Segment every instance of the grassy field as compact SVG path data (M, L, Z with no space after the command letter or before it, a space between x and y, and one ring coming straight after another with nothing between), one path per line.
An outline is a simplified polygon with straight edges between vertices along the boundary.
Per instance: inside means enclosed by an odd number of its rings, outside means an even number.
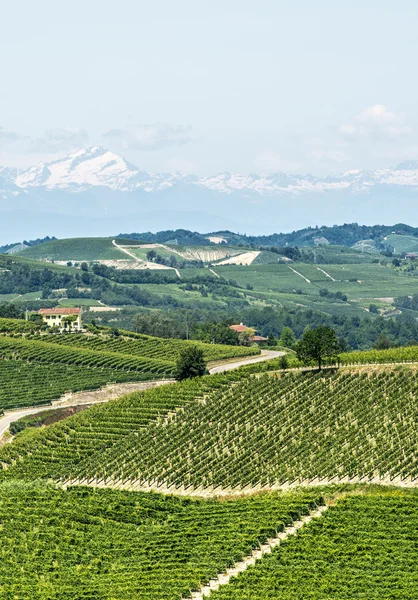
M93 299L83 298L71 298L69 299L60 299L59 305L65 307L82 307L99 306L103 305L98 301Z
M403 295L414 294L418 287L418 278L407 274L392 267L378 264L324 265L314 265L299 263L294 263L290 266L279 264L275 265L219 266L214 269L218 274L228 279L235 279L243 288L248 284L253 286L254 290L266 293L276 292L285 293L294 292L300 289L304 294L319 295L319 288L327 288L331 293L339 291L348 295L349 299L392 297Z

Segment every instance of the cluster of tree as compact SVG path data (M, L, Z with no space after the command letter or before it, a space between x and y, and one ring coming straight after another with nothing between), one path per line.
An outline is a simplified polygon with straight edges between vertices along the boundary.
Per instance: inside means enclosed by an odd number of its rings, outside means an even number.
M212 244L207 238L208 236L200 233L182 229L175 230L167 230L154 233L148 232L140 233L120 234L116 237L144 242L145 243L174 243L180 245L197 245L201 246Z
M418 311L418 294L414 294L413 296L403 296L395 298L394 303L396 307Z
M7 252L7 251L12 249L16 246L19 246L21 243L29 247L38 245L47 242L52 241L57 239L55 236L51 237L47 236L43 238L38 238L34 240L24 240L23 242L19 242L8 244L1 246L0 247L0 254Z
M185 269L188 268L204 268L204 263L200 260L188 260L180 258L173 254L166 258L161 256L156 250L152 249L147 252L147 261L173 268Z
M327 239L331 245L350 246L361 240L370 239L374 241L377 248L384 250L389 249L383 239L394 231L398 234L418 237L418 228L402 224L397 224L388 226L382 225L367 226L356 223L350 223L341 225L310 227L288 233L277 233L270 235L253 236L227 231L214 232L210 234L202 234L185 230L171 230L154 233L149 232L144 233L121 234L117 237L129 238L135 240L139 240L149 243L165 243L174 241L181 245L210 245L209 235L228 238L228 245L266 248L273 247L291 247L314 246L316 238L323 237Z
M190 281L183 284L179 285L179 289L186 291L195 291L200 293L203 297L207 297L211 294L216 297L217 296L236 298L242 298L244 295L235 288L239 286L231 285L228 281L215 280L211 277L205 284L195 285Z
M209 343L233 345L238 345L240 342L239 335L229 327L230 323L223 321L224 322L194 323L191 328L191 338Z
M328 299L333 299L346 302L348 299L347 295L342 293L341 291L334 292L330 292L327 288L321 288L319 291L319 295Z
M283 247L273 246L268 247L261 247L261 250L267 250L295 261L300 259L302 255L298 247L287 246Z
M108 279L117 283L130 284L138 284L145 283L162 284L177 283L179 279L176 273L170 270L154 270L146 269L142 270L136 269L118 269L98 263L94 263L91 268L92 272L96 275Z

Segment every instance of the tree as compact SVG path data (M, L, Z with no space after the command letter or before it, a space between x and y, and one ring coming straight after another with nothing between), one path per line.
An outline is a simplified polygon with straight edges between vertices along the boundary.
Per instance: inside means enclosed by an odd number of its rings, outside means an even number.
M64 329L68 328L71 332L72 328L72 324L78 319L76 315L69 315L67 316L62 318L62 322L64 325Z
M318 368L321 369L322 367L323 360L328 357L337 358L340 348L335 331L329 327L325 326L321 326L314 329L310 329L305 332L302 339L297 345L297 358L303 362L308 362L314 359L318 364Z
M391 341L386 334L382 333L380 333L374 345L374 348L380 350L384 349L388 349L392 347L392 345Z
M287 326L285 327L284 327L281 333L280 342L279 340L279 345L283 346L287 348L292 348L294 347L296 343L296 339L294 331L289 327Z
M148 261L152 262L156 257L157 256L157 252L156 251L152 249L153 250L148 251L146 255Z
M269 333L268 338L267 345L270 346L276 346L277 344L277 340L275 336L271 333Z
M252 328L247 328L239 334L239 339L240 345L249 346L251 343L255 334L255 330Z
M2 318L19 319L23 319L24 315L23 310L16 305L8 302L2 302L0 305L0 317Z
M81 270L85 272L88 272L88 264L86 262L82 262L81 265Z
M377 304L370 304L369 307L369 312L375 314L379 314L379 311L377 306L375 305Z
M177 381L181 381L185 379L203 376L203 375L207 373L206 363L204 359L203 350L196 346L192 345L182 350L176 364L175 377Z

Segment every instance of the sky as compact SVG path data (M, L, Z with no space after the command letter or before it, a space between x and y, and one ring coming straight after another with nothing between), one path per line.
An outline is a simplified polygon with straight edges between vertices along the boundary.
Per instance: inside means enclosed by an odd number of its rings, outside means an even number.
M122 154L138 167L150 171L176 171L206 175L224 171L268 173L279 171L324 175L354 169L384 168L405 160L418 159L418 80L416 75L418 4L415 0L256 0L117 0L74 0L65 3L54 0L1 0L0 69L0 165L24 167L68 153L80 147L100 144Z

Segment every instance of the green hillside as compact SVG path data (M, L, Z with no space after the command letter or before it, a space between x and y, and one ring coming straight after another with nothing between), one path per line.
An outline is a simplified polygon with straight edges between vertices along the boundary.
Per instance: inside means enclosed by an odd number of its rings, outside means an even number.
M122 478L127 482L149 485L163 482L167 486L242 488L248 486L266 485L271 486L318 479L327 481L351 479L380 480L386 478L414 479L418 476L417 443L418 383L414 372L387 372L369 375L359 372L344 372L333 375L300 374L277 377L249 378L206 395L205 404L191 403L181 415L181 419L173 419L163 427L155 423L137 434L122 439L108 450L78 466L73 474L77 477L116 481ZM390 421L391 429L385 427Z
M418 251L418 237L405 235L391 234L385 238L385 243L389 245L394 248L394 253L399 254L403 252L409 253L410 252L414 253Z
M103 328L100 333L58 335L40 331L36 324L17 319L0 319L0 377L2 384L0 391L0 413L6 409L47 404L65 393L98 388L111 382L140 381L172 377L177 359L183 349L193 344L201 348L207 361L225 360L236 357L256 355L260 350L256 347L232 346L162 339L126 332L126 335L110 335L110 330Z
M369 373L363 370L344 370L334 374L296 373L277 376L249 376L242 372L207 377L197 381L126 396L117 402L76 415L66 425L58 424L39 434L39 441L50 439L46 447L32 439L29 445L16 443L1 453L0 461L8 463L7 477L38 476L72 480L113 482L122 480L127 488L140 486L169 487L240 489L245 487L285 485L316 480L333 481L384 481L389 480L409 481L418 475L417 442L418 383L415 369L387 369ZM182 405L184 409L167 421L158 420L160 413ZM63 457L61 462L56 460L57 453ZM113 430L114 434L110 439L106 434Z
M89 261L103 259L125 259L129 257L113 245L111 238L71 238L69 239L55 240L42 244L28 248L19 253L19 257L30 258L38 260L73 261Z
M364 493L346 497L329 508L321 519L316 519L302 530L299 535L291 537L253 567L210 596L215 600L305 600L358 599L385 599L394 598L414 600L418 595L418 581L416 576L418 527L418 496L416 490L382 491L370 494Z
M120 331L118 336L114 336L108 329L102 328L101 333L93 334L89 331L87 335L82 333L71 335L39 335L34 339L52 344L57 344L61 346L107 352L115 352L132 356L146 357L152 359L174 362L185 348L191 345L197 346L203 350L205 360L210 362L232 358L256 355L260 353L258 347L254 346L250 347L203 343L198 341L189 341L173 339L166 339Z
M196 500L166 496L84 488L55 489L51 486L0 485L0 540L2 551L0 566L0 588L4 598L35 599L74 599L141 600L180 599L250 553L257 546L323 501L320 493L313 491L283 494L274 494L228 501Z

